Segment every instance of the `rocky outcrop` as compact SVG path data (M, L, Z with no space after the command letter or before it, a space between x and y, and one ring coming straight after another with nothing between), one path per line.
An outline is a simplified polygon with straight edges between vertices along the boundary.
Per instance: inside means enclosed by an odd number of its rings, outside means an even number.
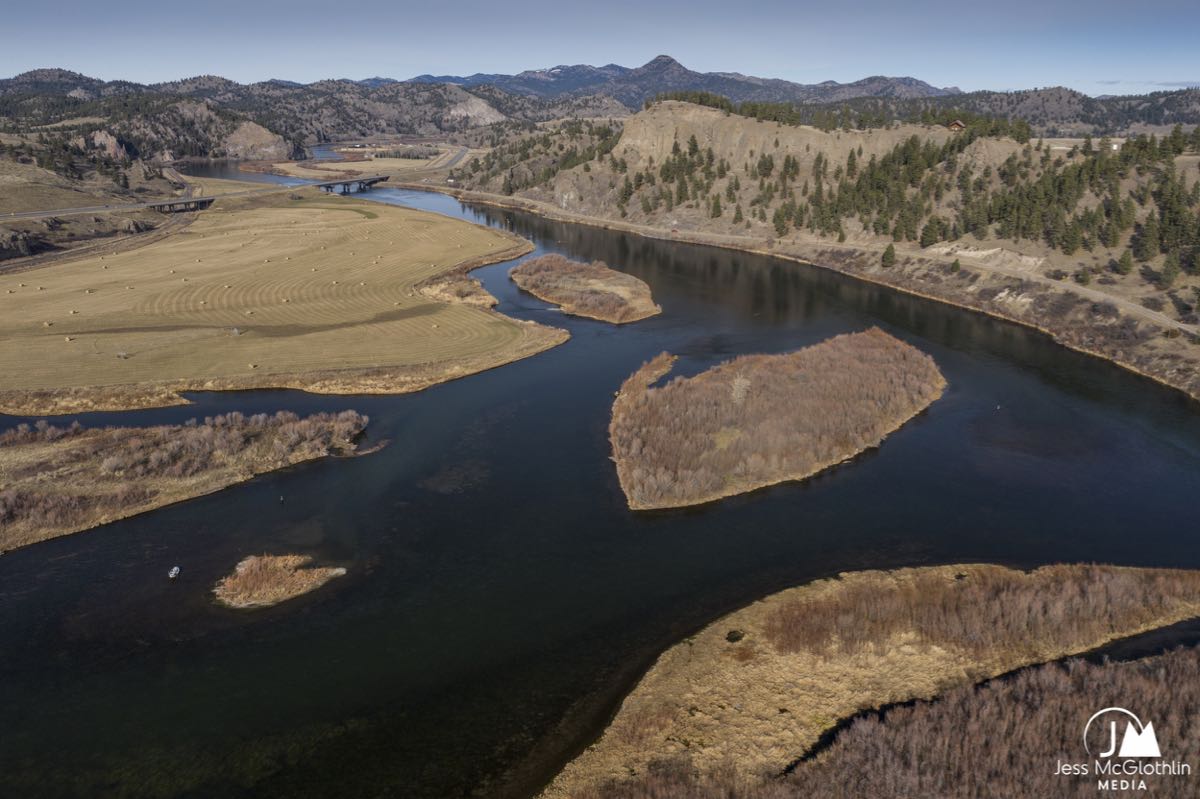
M90 147L101 151L110 159L118 161L124 161L129 159L129 154L118 138L108 131L101 129L92 132L88 138Z
M488 125L503 121L506 117L486 102L479 98L471 96L451 107L445 112L445 119L452 122L465 122L472 127Z
M224 139L223 148L227 157L251 160L285 160L290 157L292 148L288 142L281 136L273 133L255 122L243 121Z
M37 251L39 242L23 232L10 232L0 230L0 261L28 256Z

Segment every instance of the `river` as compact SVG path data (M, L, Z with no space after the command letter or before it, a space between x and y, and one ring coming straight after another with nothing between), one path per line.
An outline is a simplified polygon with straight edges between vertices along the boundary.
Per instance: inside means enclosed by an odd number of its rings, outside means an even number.
M9 553L0 559L0 796L529 796L602 728L623 693L662 649L718 616L771 591L844 570L983 560L1025 566L1069 560L1200 568L1195 499L1200 493L1200 414L1194 402L1105 362L1066 350L1036 332L810 267L735 252L654 240L463 204L442 195L382 188L364 196L511 229L547 252L603 261L648 281L664 314L623 328L570 317L515 289L502 263L475 271L507 315L569 328L570 342L533 358L408 396L329 397L280 390L196 395L190 407L73 417L90 424L148 424L230 411L358 409L371 417L369 440L390 443L372 456L307 464L177 506ZM680 355L679 370L692 374L740 353L790 350L874 324L931 354L950 383L945 396L871 452L813 479L686 510L633 514L626 509L609 456L606 429L613 392L636 367L663 349ZM246 554L293 551L348 568L350 574L309 597L247 614L219 608L210 586ZM183 569L178 582L164 577L176 563ZM0 416L0 429L24 420Z

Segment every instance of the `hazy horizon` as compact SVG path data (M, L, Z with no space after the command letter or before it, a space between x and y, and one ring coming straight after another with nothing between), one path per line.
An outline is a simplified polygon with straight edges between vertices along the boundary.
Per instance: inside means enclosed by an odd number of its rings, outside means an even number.
M871 75L910 76L937 86L1004 91L1062 85L1093 95L1146 93L1200 85L1200 64L1194 55L1194 31L1200 24L1200 6L1179 0L1162 0L1136 9L1110 0L1099 0L1082 11L1066 3L1019 0L997 7L967 9L948 0L933 0L903 7L876 0L827 7L814 4L753 1L733 7L707 0L686 4L670 1L651 6L616 0L601 13L537 0L504 6L465 0L450 13L427 4L404 7L370 0L336 11L307 0L247 5L215 0L201 13L134 0L119 19L97 16L91 4L19 6L9 10L9 28L20 32L0 54L0 75L11 76L36 68L64 68L102 79L155 83L213 73L245 84L275 78L307 83L322 79L383 77L405 80L421 74L513 73L568 64L639 66L664 53L697 72L729 72L808 83L854 81Z

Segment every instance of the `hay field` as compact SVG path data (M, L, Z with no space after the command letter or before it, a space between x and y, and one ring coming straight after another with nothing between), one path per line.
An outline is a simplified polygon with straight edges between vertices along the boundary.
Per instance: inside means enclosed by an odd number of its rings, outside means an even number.
M323 180L333 179L344 174L399 174L438 168L453 155L454 151L444 150L435 158L425 159L380 158L354 161L282 162L273 164L273 171L287 176Z
M333 179L343 175L386 174L403 176L408 173L426 172L443 168L457 155L459 147L443 148L435 158L426 159L380 158L363 160L341 161L309 161L273 163L271 171L277 174L295 177L322 180ZM467 150L459 164L465 163L486 153L488 149L472 148Z
M281 190L285 187L267 183L182 175L184 180L193 187L193 195L203 197L224 195L245 192L263 191L265 192Z
M322 393L394 393L414 390L534 354L566 340L565 331L517 321L473 305L434 300L416 289L423 280L464 267L501 260L527 252L528 243L509 235L434 214L307 192L222 200L185 229L159 242L116 255L94 256L0 278L0 412L49 413L159 406L184 402L175 391L287 386Z

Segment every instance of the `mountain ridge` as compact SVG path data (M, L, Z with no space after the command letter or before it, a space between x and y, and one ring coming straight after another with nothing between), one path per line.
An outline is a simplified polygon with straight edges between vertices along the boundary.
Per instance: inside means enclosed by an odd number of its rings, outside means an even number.
M849 83L826 81L816 84L801 84L781 79L750 76L735 72L697 72L689 69L669 55L659 55L642 66L631 68L613 64L597 67L583 64L563 65L537 70L528 70L513 75L482 73L466 76L442 75L422 75L410 78L408 82L437 82L471 86L487 83L511 92L547 98L583 93L610 95L633 109L662 92L687 90L719 93L734 101L805 102L828 102L860 96L938 97L960 93L956 87L939 88L913 77L872 76Z

